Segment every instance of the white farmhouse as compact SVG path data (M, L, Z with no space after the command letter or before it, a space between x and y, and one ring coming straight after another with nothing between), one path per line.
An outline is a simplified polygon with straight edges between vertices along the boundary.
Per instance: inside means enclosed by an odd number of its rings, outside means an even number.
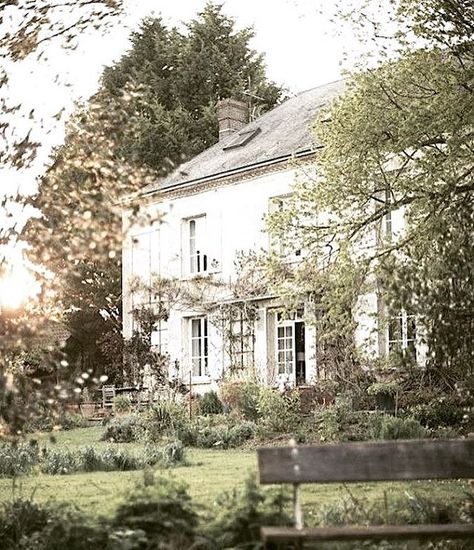
M252 291L250 297L235 290L246 269L245 255L273 246L265 228L265 216L291 194L296 172L294 159L312 159L318 147L313 141L311 128L321 108L343 91L345 82L339 81L303 92L248 124L247 104L232 100L223 100L218 104L219 142L179 167L166 179L143 189L138 199L141 220L131 217L132 205L124 210L123 291L124 337L129 338L139 328L135 310L142 308L166 312L153 326L152 344L169 359L170 375L177 375L186 382L191 378L194 390L201 393L214 388L226 373L253 371L264 384L277 385L285 381L298 384L311 382L318 377L314 329L304 323L304 309L298 309L288 318L278 312L278 297ZM377 306L373 298L368 297L361 313L359 338L370 340ZM379 342L374 342L374 353L378 353ZM293 251L296 262L301 251ZM171 288L163 281L173 281Z

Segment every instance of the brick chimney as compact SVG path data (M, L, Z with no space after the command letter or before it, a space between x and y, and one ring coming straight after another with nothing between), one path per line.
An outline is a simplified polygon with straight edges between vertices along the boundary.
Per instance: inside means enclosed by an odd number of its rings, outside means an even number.
M222 99L217 104L217 111L219 126L219 141L228 136L240 130L248 123L249 115L248 107L246 103L233 99Z

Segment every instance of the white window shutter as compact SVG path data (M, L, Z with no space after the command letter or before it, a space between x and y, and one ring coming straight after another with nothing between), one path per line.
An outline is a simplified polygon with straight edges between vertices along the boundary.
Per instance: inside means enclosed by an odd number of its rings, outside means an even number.
M207 216L204 231L204 239L208 257L208 273L218 273L222 271L222 221L220 212L211 212L209 216Z

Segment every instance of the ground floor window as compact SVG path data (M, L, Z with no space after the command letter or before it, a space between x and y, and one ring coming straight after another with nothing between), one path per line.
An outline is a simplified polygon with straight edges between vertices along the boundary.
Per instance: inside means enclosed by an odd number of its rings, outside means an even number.
M401 311L400 313L390 318L388 325L388 352L400 352L411 355L416 359L416 323L415 316L404 311Z
M241 310L230 320L229 343L229 347L232 369L244 369L253 367L254 363L254 344L255 340L254 329L254 316L247 317Z
M199 317L190 319L191 336L190 334L191 354L192 372L193 376L204 376L208 374L208 322L207 317Z
M277 354L278 374L292 374L294 369L294 332L292 323L287 325L279 326L277 328Z
M278 374L284 374L288 375L298 384L304 384L306 380L305 334L305 326L302 319L304 312L302 308L297 310L292 314L284 317L281 313L277 314L277 325L276 332L277 340L276 345Z

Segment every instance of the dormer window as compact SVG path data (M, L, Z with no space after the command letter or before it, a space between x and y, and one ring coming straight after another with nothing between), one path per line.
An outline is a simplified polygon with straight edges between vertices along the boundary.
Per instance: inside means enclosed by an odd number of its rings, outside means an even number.
M257 135L262 131L258 127L253 129L239 132L236 137L229 142L223 149L224 151L235 148L244 146Z

